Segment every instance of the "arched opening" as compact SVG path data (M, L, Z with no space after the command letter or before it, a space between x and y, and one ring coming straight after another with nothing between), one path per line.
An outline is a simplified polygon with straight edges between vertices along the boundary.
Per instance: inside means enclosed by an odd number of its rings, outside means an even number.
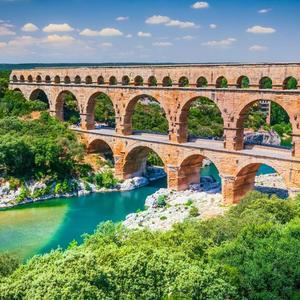
M194 154L184 159L180 166L178 177L179 179L178 186L180 190L183 190L191 188L197 190L209 192L214 193L219 193L221 190L221 179L217 167L209 160L205 157L199 154Z
M40 75L39 74L36 78L36 82L39 83L43 82L42 81L42 79Z
M22 74L20 77L20 82L25 82L25 78Z
M81 84L81 77L78 75L77 75L74 80L74 83L77 84Z
M122 85L123 85L125 86L130 85L130 78L126 75L122 77Z
M162 159L158 153L148 147L144 146L137 146L130 151L126 156L123 168L123 179L127 179L135 177L146 177L150 179L157 179L161 177L165 177L166 175L164 168L164 163Z
M92 77L91 76L87 76L85 80L85 83L88 84L92 84L93 82Z
M218 140L222 139L223 135L224 128L224 124L221 112L217 105L213 101L208 98L204 97L196 97L187 102L182 108L181 113L179 118L179 122L182 126L180 132L182 135L181 139L184 141L188 140L192 141L198 138L214 139Z
M182 76L179 80L178 84L180 88L181 87L188 87L189 85L189 81L187 77L186 76Z
M255 145L260 145L278 147L284 146L285 147L291 148L292 142L292 127L288 113L286 112L284 108L275 102L267 100L260 100L249 103L240 113L237 128L241 128L240 137L237 138L244 141L244 145L251 148Z
M150 76L148 80L148 86L157 86L157 80L155 76Z
M71 80L69 76L65 76L64 81L65 84L70 84L71 82Z
M284 81L283 85L283 89L288 90L296 90L298 87L298 83L296 79L297 78L295 78L291 76L287 78Z
M33 82L33 78L32 75L29 75L27 81L28 79L28 82L32 83Z
M45 110L49 109L50 106L48 97L44 91L40 89L35 89L31 94L29 98L31 101L35 101L36 103L36 110L42 111L40 110Z
M288 194L283 177L278 174L276 170L270 166L264 164L258 163L251 163L241 168L235 178L233 189L233 203L237 203L250 191L255 189L259 191L270 195L274 194L282 198L287 198Z
M125 120L125 125L131 135L132 131L136 134L149 133L153 133L168 134L168 122L165 111L157 100L151 96L147 95L141 95L132 99L127 107L126 111Z
M97 79L98 86L99 85L103 85L104 83L104 77L103 76L99 76Z
M216 84L216 88L228 88L228 83L227 79L223 76L221 76L217 79Z
M107 163L111 166L113 166L115 162L114 161L114 155L112 149L109 144L104 141L100 139L95 139L97 140L94 140L88 145L87 150L90 162L92 161L92 165L95 166L95 169L100 167ZM100 154L100 162L98 159Z
M267 77L264 77L260 79L259 86L260 89L272 89L272 84L273 86L271 78Z
M87 129L92 129L115 128L115 112L113 104L110 98L106 94L101 92L97 92L91 96L88 102L87 111Z
M14 76L12 78L13 82L18 82L18 79L16 75L12 75Z
M48 74L45 78L45 82L47 83L51 83L51 79L49 75Z
M164 77L163 80L162 85L165 87L171 87L172 85L172 81L170 77L168 76Z
M201 78L200 76L197 80L196 86L200 88L202 87L206 87L208 86L208 82L206 78L201 76Z
M109 80L109 85L117 85L117 80L115 76L111 76Z
M135 87L136 86L143 86L143 78L140 76L136 76L134 80Z
M74 94L68 91L64 91L59 94L59 95L56 102L56 113L58 118L73 125L81 126L80 125L80 114L78 105L77 100Z
M57 85L58 84L60 83L60 77L59 76L55 76L54 81Z
M244 89L245 89L249 88L250 84L250 81L248 77L243 75L244 76L240 76L238 79L237 84L237 88Z

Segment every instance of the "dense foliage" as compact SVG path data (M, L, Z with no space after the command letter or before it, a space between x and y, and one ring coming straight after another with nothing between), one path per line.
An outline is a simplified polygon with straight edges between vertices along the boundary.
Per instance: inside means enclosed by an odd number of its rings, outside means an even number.
M299 255L300 239L300 201L289 200L283 201L274 197L270 198L256 192L246 196L240 204L230 209L225 216L203 221L190 220L177 225L169 232L129 231L120 226L109 223L101 225L93 235L86 236L84 244L78 246L73 241L67 250L57 250L39 257L35 257L23 265L17 268L15 262L7 257L1 259L2 265L7 259L10 267L0 275L0 294L5 299L163 299L200 299L211 300L222 299L278 300L291 299L299 287L300 281L300 259ZM16 269L11 275L12 269Z

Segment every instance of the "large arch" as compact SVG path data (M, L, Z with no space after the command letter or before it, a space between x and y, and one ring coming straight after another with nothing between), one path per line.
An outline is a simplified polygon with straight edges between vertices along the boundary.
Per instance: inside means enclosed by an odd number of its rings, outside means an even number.
M84 129L95 129L95 121L103 122L107 124L106 125L110 127L114 127L115 119L115 111L113 103L110 97L106 94L102 92L96 92L89 97L86 110L86 117L85 124L82 126L86 128ZM98 101L102 101L103 107L101 108L103 111L103 118L100 119L102 120L97 120L97 116L95 119L95 114L96 106Z
M162 101L159 100L150 95L146 94L142 94L134 97L129 101L125 109L125 113L123 121L124 131L125 135L129 135L133 134L133 115L135 111L136 106L139 101L144 99L148 101L148 102L152 101L158 103L163 113L162 117L165 117L167 121L167 129L165 133L168 133L168 131L170 127L170 121L167 116L165 107L163 105ZM142 131L146 129L141 128L137 129ZM158 132L161 130L154 130L152 131Z
M114 154L113 147L105 141L99 138L97 138L93 140L89 142L89 143L87 146L87 153L90 154L98 154L106 160L108 160L112 162L114 165L115 160L114 159Z
M44 90L40 89L36 89L32 91L29 97L29 100L36 101L34 100L38 100L42 102L46 103L48 110L50 107L50 103L48 95L46 94Z
M79 106L78 101L76 97L71 91L67 90L64 90L60 92L56 98L55 107L56 116L59 120L63 121L71 121L71 123L76 124L80 121L80 117ZM71 103L70 108L71 106L70 111L68 110L67 110L68 101L72 102ZM71 119L73 113L74 117L73 121L68 119L70 118Z

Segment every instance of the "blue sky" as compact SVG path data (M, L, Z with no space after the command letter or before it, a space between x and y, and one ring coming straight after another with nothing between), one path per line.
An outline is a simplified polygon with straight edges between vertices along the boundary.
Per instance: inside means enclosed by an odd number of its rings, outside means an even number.
M112 1L78 0L43 1L39 0L0 0L0 63L40 62L195 62L235 62L300 61L300 0L277 1L273 0L210 0L206 1L166 0L116 0Z

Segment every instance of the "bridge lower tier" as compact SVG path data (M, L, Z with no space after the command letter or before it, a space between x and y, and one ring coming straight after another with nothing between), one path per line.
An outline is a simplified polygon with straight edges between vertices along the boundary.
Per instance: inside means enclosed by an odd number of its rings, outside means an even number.
M86 144L87 148L90 153L103 153L108 150L112 151L115 163L115 175L120 179L127 179L137 176L141 176L145 173L147 156L151 150L157 153L163 161L167 176L168 188L176 190L183 190L188 188L192 183L199 183L200 177L200 171L204 159L208 159L214 163L217 168L222 179L222 192L225 204L237 203L247 192L253 189L257 170L263 164L270 166L276 170L282 177L291 196L300 191L300 159L293 156L288 150L277 148L273 148L258 146L249 147L238 151L234 150L224 149L222 141L197 139L191 142L179 144L171 141L164 135L141 133L128 136L119 135L112 129L105 129L85 130L78 128L73 128L82 138Z

